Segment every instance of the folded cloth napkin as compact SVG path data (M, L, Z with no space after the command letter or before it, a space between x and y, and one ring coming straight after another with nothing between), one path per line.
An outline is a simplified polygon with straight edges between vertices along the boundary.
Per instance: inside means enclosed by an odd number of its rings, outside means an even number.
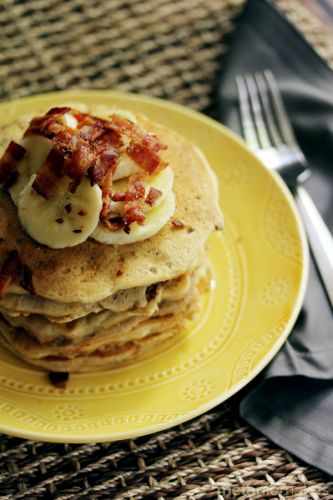
M217 95L219 106L216 117L238 133L240 129L235 82L235 76L246 72L270 68L277 78L286 107L300 144L314 173L305 185L331 230L333 226L333 73L297 31L269 0L249 0L240 19L218 82ZM284 346L268 367L254 382L240 403L240 412L243 418L280 446L309 463L333 475L333 320L332 311L322 286L314 264L311 259L309 281L303 309L295 326Z

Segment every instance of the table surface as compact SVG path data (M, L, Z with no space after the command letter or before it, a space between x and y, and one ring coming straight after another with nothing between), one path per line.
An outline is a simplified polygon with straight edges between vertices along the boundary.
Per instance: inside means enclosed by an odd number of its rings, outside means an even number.
M0 100L6 100L49 91L73 88L100 88L144 93L172 100L209 114L214 114L214 89L218 73L228 50L229 36L235 28L244 0L146 0L66 0L34 0L28 1L2 0L0 7ZM60 499L93 498L135 499L142 498L216 499L243 498L309 499L333 498L333 483L324 474L285 452L247 425L238 415L238 395L214 410L179 427L139 439L112 443L77 445L43 443L0 435L0 498L56 498ZM275 0L279 6L327 62L333 68L332 24L333 0Z

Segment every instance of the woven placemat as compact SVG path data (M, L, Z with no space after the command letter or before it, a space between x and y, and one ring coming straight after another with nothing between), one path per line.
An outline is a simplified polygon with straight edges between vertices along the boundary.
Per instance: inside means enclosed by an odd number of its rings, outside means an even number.
M233 30L244 0L65 0L38 0L24 1L2 0L0 7L0 99L5 100L38 93L71 88L101 88L144 93L169 99L213 115L216 77L228 47L229 35ZM77 499L85 498L138 499L142 498L217 499L326 499L333 498L333 484L328 477L291 456L245 424L237 415L237 400L233 399L201 417L174 429L140 439L115 443L83 445L50 444L0 435L0 499L37 498ZM328 63L333 67L333 47L328 33L309 10L309 0L277 0L277 2Z

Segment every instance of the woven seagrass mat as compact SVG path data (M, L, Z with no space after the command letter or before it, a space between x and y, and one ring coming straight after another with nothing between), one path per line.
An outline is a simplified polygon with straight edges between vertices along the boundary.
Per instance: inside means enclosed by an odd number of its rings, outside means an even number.
M214 111L214 85L228 47L229 34L233 31L244 0L65 0L35 0L27 1L1 0L0 8L0 99L5 100L48 91L72 88L101 88L144 93L169 99L210 114ZM175 429L135 440L103 444L77 445L51 444L0 435L0 499L39 498L75 499L79 498L144 499L162 498L225 499L333 499L333 483L323 474L286 453L244 423L237 414L237 400L233 400L200 417ZM326 61L333 67L333 48L328 29L313 13L313 0L275 0Z

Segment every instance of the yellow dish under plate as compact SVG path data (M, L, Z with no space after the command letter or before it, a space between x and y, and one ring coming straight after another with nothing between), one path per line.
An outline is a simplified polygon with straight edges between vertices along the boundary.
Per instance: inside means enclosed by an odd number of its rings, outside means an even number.
M114 105L142 113L188 137L204 152L219 180L220 202L225 218L225 230L212 238L210 256L214 273L214 288L203 297L203 309L200 318L188 328L181 340L150 358L121 369L88 374L71 375L67 389L58 389L49 384L46 372L30 366L1 348L0 353L0 431L21 437L58 442L98 442L131 438L168 428L197 416L214 407L234 394L249 382L262 370L278 351L290 332L302 305L308 271L308 251L304 235L290 192L274 173L268 171L242 143L223 126L200 114L175 104L143 96L103 91L71 91L42 95L0 104L0 124L8 123L21 114L33 113L42 107L78 103Z

